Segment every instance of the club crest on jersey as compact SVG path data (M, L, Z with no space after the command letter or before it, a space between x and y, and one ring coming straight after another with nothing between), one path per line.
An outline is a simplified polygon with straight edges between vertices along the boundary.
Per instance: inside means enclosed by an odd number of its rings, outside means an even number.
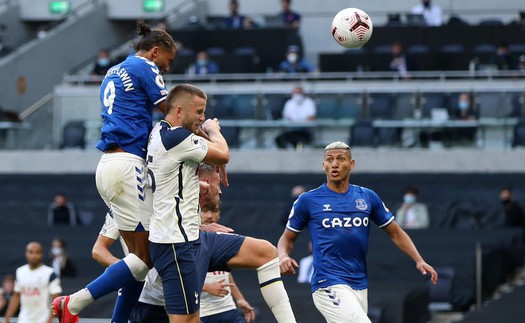
M323 204L323 211L332 211L331 205L329 204Z
M363 211L368 209L368 205L366 203L363 199L357 199L355 200L356 208Z

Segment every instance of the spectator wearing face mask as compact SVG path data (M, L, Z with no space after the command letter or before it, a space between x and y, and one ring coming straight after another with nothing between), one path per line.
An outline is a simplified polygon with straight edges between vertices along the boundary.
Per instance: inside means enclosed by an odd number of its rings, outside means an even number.
M76 268L74 264L68 256L66 249L66 244L64 240L59 237L55 237L52 241L51 249L50 254L50 259L48 265L53 268L55 274L59 277L69 277L74 278L76 275Z
M429 227L429 217L428 210L426 205L418 202L419 190L414 187L407 187L404 191L403 202L400 208L396 212L395 217L396 221L402 228L407 229L421 229Z
M419 14L423 15L425 22L427 26L441 26L443 22L443 12L441 7L432 4L430 0L421 0L421 3L415 6L411 9L411 13L415 14Z
M280 63L279 69L281 72L293 74L296 73L305 73L314 71L314 67L300 55L300 50L298 46L292 45L288 47L286 55L286 60Z
M92 72L93 75L99 75L104 76L112 65L113 65L111 61L109 51L105 49L98 51L96 62Z
M505 215L505 227L514 227L525 228L525 213L522 207L518 203L513 200L513 195L511 187L503 187L500 192L499 197L504 209Z
M283 110L283 119L292 122L307 122L315 119L316 115L316 106L314 100L304 95L304 89L300 86L296 86L293 91L292 96L285 104ZM297 149L301 149L304 144L309 144L313 139L313 135L311 131L311 128L291 125L285 131L275 138L275 142L278 147L282 149L287 148L290 144Z
M207 51L201 51L197 53L196 58L195 64L190 67L189 74L199 75L216 74L220 72L219 65L215 62L210 60Z

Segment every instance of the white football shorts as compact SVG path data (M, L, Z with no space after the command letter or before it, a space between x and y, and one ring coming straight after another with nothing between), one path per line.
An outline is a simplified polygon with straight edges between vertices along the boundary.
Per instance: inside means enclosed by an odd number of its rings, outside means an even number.
M367 295L367 289L361 290L353 290L349 285L339 284L316 290L312 295L314 303L317 308L326 320L329 323L369 323L371 322L367 315L368 306Z
M118 229L124 231L149 231L149 225L152 214L152 194L150 185L147 182L147 172L145 161L141 158L133 154L121 152L103 154L99 162L96 172L96 185L99 193L107 205L113 216Z

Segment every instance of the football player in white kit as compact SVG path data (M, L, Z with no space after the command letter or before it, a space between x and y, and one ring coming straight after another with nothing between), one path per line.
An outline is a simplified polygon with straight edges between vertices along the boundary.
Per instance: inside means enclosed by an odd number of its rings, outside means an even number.
M18 318L18 323L49 323L53 320L53 315L48 306L52 300L59 296L62 291L60 280L56 275L51 267L43 264L42 259L43 255L42 246L39 242L29 242L26 247L26 256L27 264L20 267L16 270L16 277L14 289L14 294L11 299L3 322L8 323L20 306L20 312Z
M292 323L296 321L280 276L279 265L276 248L266 241L237 235L228 235L205 232L201 234L199 230L201 222L199 203L199 162L215 165L224 165L229 161L229 149L225 140L220 131L219 121L215 119L204 120L207 96L200 88L187 84L177 86L170 91L166 100L166 117L153 128L148 145L147 163L153 194L153 214L150 225L150 254L155 267L162 279L166 309L171 322L199 322L199 299L206 272L237 267L257 268L261 293L278 322ZM200 126L209 137L209 141L198 135ZM259 248L261 244L270 248Z

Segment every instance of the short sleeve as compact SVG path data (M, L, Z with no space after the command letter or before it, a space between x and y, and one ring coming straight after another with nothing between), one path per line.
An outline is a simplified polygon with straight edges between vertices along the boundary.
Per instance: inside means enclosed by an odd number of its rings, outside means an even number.
M383 202L377 194L373 191L369 189L369 197L372 208L371 218L373 222L381 228L386 226L391 223L394 219L394 217L390 211Z
M57 294L61 294L62 292L61 283L59 278L53 273L52 273L50 278L49 287L49 294L52 295Z
M152 62L148 61L144 61L145 68L142 74L143 82L144 89L153 104L157 105L166 99L168 92L165 83L158 67Z
M166 149L170 146L175 149L168 149L168 153L173 159L180 160L191 160L196 162L200 162L206 157L208 150L208 145L205 139L190 132L184 128L177 128L170 132L170 134L163 139ZM178 137L179 139L174 140L178 143L175 145L165 145L170 140L169 136ZM188 133L184 140L180 140L180 139L180 133Z
M306 206L307 200L303 194L295 201L290 212L290 213L286 227L290 230L297 233L301 232L306 226L308 222L309 218L309 212Z
M108 238L113 240L117 240L120 236L120 233L118 228L113 217L108 213L107 212L105 219L105 221L99 233L99 235L101 235Z

